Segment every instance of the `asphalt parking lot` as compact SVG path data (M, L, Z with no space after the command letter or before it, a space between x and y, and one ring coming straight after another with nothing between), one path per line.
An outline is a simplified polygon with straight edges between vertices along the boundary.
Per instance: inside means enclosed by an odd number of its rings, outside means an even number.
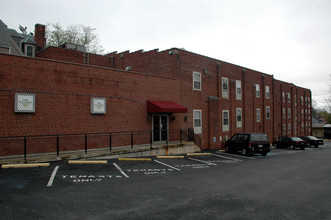
M118 219L167 219L171 218L182 219L220 219L243 219L263 219L267 218L278 219L331 219L331 213L327 207L331 207L331 166L327 155L331 156L331 142L317 148L307 148L303 150L274 149L266 156L254 155L250 157L245 157L239 154L230 154L218 151L209 151L202 154L184 155L174 158L162 158L153 157L136 160L132 159L118 159L96 158L93 163L79 164L74 161L55 162L43 167L11 169L0 169L0 204L3 208L2 215L6 219L45 219L50 217L54 219L62 218L105 219L113 218Z

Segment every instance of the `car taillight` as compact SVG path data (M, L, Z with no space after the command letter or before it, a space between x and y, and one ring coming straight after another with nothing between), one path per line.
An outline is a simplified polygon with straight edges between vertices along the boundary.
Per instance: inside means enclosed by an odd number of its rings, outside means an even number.
M252 148L252 144L250 142L249 144L249 148Z

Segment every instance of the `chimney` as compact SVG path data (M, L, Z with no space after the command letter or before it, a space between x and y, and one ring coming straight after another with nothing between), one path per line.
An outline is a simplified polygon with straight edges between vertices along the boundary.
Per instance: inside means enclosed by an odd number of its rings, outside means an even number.
M38 53L45 49L46 45L45 30L45 25L37 24L35 26L35 39L37 47L37 53Z

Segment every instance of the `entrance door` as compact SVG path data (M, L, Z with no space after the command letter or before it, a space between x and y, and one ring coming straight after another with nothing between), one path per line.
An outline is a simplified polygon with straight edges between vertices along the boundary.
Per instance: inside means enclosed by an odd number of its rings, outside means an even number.
M153 115L153 140L154 142L163 141L167 141L168 137L168 115Z

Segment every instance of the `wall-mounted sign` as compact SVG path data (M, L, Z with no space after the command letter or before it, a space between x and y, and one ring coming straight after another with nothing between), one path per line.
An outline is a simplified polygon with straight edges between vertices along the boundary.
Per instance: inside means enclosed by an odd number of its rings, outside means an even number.
M91 101L91 113L94 114L106 114L106 98L92 98Z
M23 93L16 93L15 96L15 112L18 113L34 113L35 111L35 94Z

